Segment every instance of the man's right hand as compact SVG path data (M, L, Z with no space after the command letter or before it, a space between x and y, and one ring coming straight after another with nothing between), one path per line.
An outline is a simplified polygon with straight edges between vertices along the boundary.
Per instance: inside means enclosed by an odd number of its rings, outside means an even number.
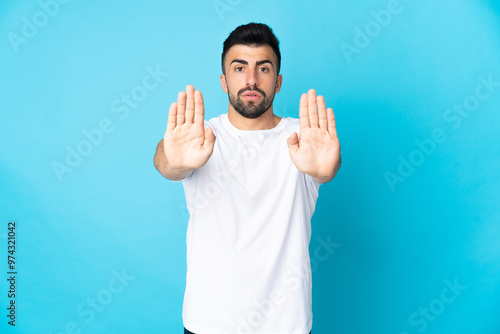
M168 123L163 142L163 146L168 166L176 175L186 174L190 170L202 167L209 159L213 151L215 140L215 136L211 128L204 129L204 105L202 95L200 91L196 91L192 85L186 86L186 92L182 91L178 93L178 101L170 106L168 118Z

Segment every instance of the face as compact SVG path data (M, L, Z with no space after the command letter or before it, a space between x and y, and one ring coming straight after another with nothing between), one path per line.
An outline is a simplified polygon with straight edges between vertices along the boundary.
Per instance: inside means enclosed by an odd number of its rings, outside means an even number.
M258 118L272 107L275 94L281 89L282 76L277 74L277 57L271 47L267 45L255 47L244 45L235 45L230 48L226 54L225 63L225 75L221 75L221 84L223 89L228 95L230 103L234 110L244 117L249 118Z

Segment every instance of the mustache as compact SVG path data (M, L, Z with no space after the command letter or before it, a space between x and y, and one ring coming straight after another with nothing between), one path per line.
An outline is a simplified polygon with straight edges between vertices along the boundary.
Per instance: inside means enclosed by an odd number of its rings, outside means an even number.
M259 92L263 97L267 97L266 96L265 92L256 87L252 88L250 87L248 87L243 89L238 92L238 95L241 95L247 91L254 91Z

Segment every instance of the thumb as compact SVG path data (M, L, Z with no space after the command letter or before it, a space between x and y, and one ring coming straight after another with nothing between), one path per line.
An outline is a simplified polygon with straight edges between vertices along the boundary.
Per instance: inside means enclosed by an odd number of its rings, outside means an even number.
M208 147L212 148L215 142L216 138L212 129L213 128L207 128L205 131L205 137L204 146L208 146Z
M289 138L288 136L287 142L288 148L291 150L296 150L298 147L299 140L298 139L298 135L295 131Z

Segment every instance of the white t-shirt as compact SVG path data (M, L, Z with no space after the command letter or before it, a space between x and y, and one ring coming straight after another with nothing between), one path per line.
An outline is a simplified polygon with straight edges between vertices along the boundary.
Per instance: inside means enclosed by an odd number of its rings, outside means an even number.
M282 118L276 128L265 130L241 130L232 125L226 113L205 122L205 128L211 127L217 137L212 155L204 166L194 170L182 181L190 217L187 229L187 271L183 310L183 323L187 329L197 334L308 334L312 327L312 286L310 261L308 248L311 234L311 218L314 211L320 184L308 175L298 171L291 159L286 140L294 131L300 135L299 119L293 118Z

